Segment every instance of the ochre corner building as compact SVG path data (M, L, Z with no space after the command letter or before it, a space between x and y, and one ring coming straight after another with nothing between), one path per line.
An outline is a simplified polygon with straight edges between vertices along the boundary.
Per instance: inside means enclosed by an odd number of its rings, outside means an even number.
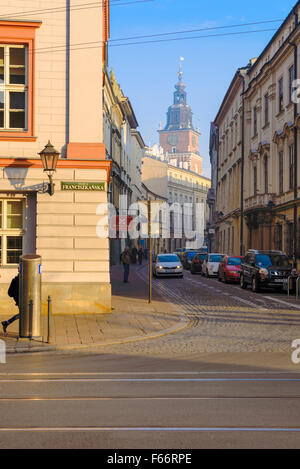
M1 285L2 310L8 313L13 303L7 296L8 284L16 273L20 254L36 253L42 256L42 293L44 309L48 295L53 299L53 313L86 313L107 312L111 310L111 293L109 271L109 244L107 236L97 237L97 224L107 225L107 184L110 174L110 162L105 160L105 147L103 143L103 65L106 60L106 47L109 31L109 1L103 0L88 9L78 8L80 1L71 0L67 2L30 0L25 2L3 0L0 9L0 201ZM44 191L49 179L44 172L39 155L49 140L61 155L53 179L55 186L54 196ZM82 44L92 42L99 47L88 48Z

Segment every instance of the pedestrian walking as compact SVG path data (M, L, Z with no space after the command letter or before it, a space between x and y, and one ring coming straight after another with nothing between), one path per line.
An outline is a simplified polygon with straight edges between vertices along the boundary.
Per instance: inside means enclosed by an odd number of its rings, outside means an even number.
M10 286L8 290L8 295L13 298L17 307L19 308L19 273L17 276L12 279ZM6 333L6 330L9 325L15 321L19 319L20 315L19 313L9 319L5 321L2 322L2 325L4 333Z
M124 251L122 252L121 257L121 263L123 264L124 272L124 283L128 283L129 279L129 275L131 259L131 255L129 247L126 247Z
M143 249L140 247L138 251L138 257L139 265L142 265L142 262L144 255Z
M146 247L144 251L144 257L146 261L148 258L148 250Z
M131 251L132 260L132 264L136 264L137 256L138 251L137 250L135 246L134 246Z

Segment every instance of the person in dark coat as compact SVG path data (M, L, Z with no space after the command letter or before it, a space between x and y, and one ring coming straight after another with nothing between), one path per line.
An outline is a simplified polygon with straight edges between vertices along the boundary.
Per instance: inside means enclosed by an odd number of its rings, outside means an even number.
M19 273L17 276L12 279L10 286L8 290L8 295L13 298L17 307L19 308ZM9 325L20 318L20 314L18 313L6 321L2 321L2 325L4 333L6 333L6 330Z
M131 255L129 247L126 247L124 251L122 252L121 257L121 263L123 264L124 270L124 283L128 283L129 281L129 275L131 259Z
M142 263L143 255L144 257L143 249L140 247L138 251L138 257L139 265L143 264Z
M136 248L137 247L133 247L131 251L132 260L132 264L136 264L137 256L137 252L138 252Z

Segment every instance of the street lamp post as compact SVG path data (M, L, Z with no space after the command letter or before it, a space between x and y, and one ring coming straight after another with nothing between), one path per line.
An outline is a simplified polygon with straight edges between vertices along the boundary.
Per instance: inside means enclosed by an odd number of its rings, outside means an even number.
M149 246L149 300L148 298L149 303L152 303L152 241L151 222L151 201L149 198L148 203L148 226Z
M54 185L52 177L54 172L56 171L56 167L58 159L60 154L53 146L50 142L50 139L44 149L40 152L37 154L39 154L42 161L44 172L46 172L48 176L49 180L49 193L51 197L54 193Z

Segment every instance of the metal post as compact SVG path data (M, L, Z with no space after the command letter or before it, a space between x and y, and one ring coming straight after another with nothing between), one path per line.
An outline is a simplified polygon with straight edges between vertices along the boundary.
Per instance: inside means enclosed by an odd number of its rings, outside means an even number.
M51 298L52 297L48 296L48 316L47 320L48 324L47 325L47 342L49 345L50 341L51 333L50 326L50 322L52 310L52 305Z
M290 281L292 278L292 276L289 276L287 280L287 285L288 293L288 297L290 297Z
M148 200L148 225L149 245L149 303L153 302L152 301L152 242L151 223L151 200Z

